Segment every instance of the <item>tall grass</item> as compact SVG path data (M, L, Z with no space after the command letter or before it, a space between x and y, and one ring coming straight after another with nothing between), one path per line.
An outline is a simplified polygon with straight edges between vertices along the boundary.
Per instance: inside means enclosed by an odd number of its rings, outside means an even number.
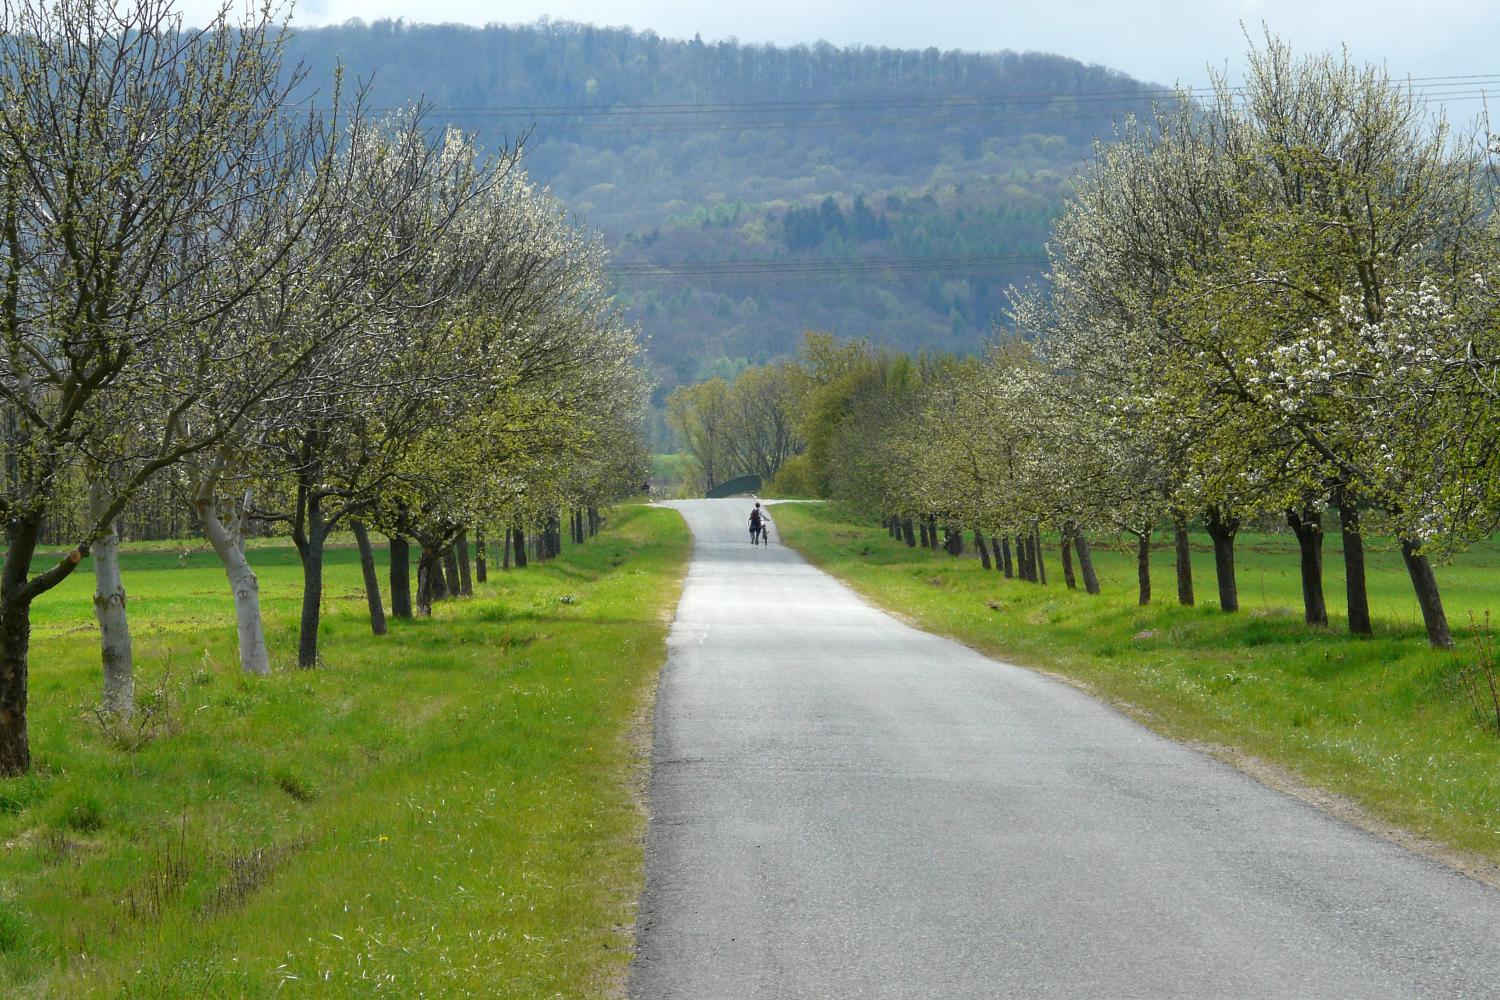
M331 996L598 996L620 980L628 962L633 908L640 882L642 813L630 790L642 763L631 736L664 656L664 635L690 548L675 512L628 507L603 534L554 563L492 576L473 599L443 603L430 621L399 622L379 641L368 633L354 552L330 552L322 670L292 668L300 576L294 551L270 546L255 553L276 672L267 680L240 676L227 586L212 554L134 553L125 562L141 689L169 701L170 725L132 753L90 721L99 668L85 573L38 604L32 685L36 773L0 783L0 996L113 995L135 997L261 996L305 986Z

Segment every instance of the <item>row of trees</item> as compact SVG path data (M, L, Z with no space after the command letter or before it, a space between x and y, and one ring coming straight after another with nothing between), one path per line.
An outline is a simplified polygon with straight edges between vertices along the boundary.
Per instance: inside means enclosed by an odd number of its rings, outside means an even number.
M1043 380L1031 412L1070 410L1055 446L1065 478L1080 484L1056 498L1053 517L1097 520L1108 512L1146 542L1154 524L1201 517L1215 543L1221 606L1234 610L1233 539L1240 525L1253 516L1276 512L1300 539L1307 621L1325 625L1320 549L1325 511L1337 507L1344 539L1349 628L1369 633L1361 537L1366 514L1397 538L1433 645L1452 644L1429 555L1448 555L1493 531L1500 508L1495 379L1500 336L1491 285L1500 275L1488 133L1457 135L1407 86L1342 57L1299 58L1270 36L1249 58L1245 87L1237 92L1220 80L1208 108L1183 102L1148 125L1130 124L1086 173L1051 242L1051 289L1018 297L1016 323L1039 347L1013 364Z
M1213 540L1219 605L1238 609L1233 542L1243 523L1280 518L1299 539L1306 621L1328 624L1321 568L1325 516L1336 511L1343 540L1349 629L1370 633L1363 541L1372 529L1397 538L1433 646L1453 644L1431 562L1491 534L1500 516L1500 317L1496 313L1500 258L1488 135L1457 135L1405 86L1376 69L1329 57L1299 59L1270 37L1251 57L1244 89L1220 83L1207 107L1185 99L1148 122L1127 122L1115 144L1100 148L1053 233L1048 287L1014 295L1015 332L1000 338L983 359L911 359L818 338L803 352L797 426L808 447L797 476L814 491L886 512L914 545L913 517L935 545L939 523L1003 537L1002 565L1016 537L1031 578L1045 573L1038 548L1042 528L1060 536L1066 578L1075 556L1087 563L1086 532L1124 532L1138 543L1140 601L1150 600L1149 553L1153 535L1166 525L1177 548L1178 600L1195 601L1187 527L1201 522Z
M297 662L316 665L325 545L332 531L350 528L362 547L375 631L384 630L368 530L391 536L393 610L409 614L409 543L418 545L416 613L444 591L442 559L469 530L511 528L520 554L527 527L542 523L554 539L559 510L591 507L635 488L645 462L638 436L646 391L637 338L606 294L603 254L523 172L518 147L486 157L464 133L429 129L419 108L373 120L333 82L329 113L295 113L304 74L283 64L284 33L270 9L233 22L225 9L203 30L184 30L169 0L109 5L87 0L34 0L0 11L0 437L7 550L0 572L0 775L26 771L30 605L93 556L107 713L133 712L132 656L115 525L135 496L169 480L192 506L233 590L242 668L255 674L269 671L255 579L244 544L247 523L282 524L301 555L304 591ZM75 543L56 565L33 568L45 524L80 523Z

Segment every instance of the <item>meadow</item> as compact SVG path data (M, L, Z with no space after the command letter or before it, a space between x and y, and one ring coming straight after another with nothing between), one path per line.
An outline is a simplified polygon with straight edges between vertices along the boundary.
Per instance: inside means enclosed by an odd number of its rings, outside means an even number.
M642 855L644 759L650 699L691 543L672 511L629 506L613 512L603 534L552 562L504 573L495 563L473 598L441 602L431 620L392 621L390 635L370 636L355 550L338 546L329 552L320 669L294 668L301 569L286 543L261 543L253 552L275 672L269 678L244 677L237 669L232 611L223 572L207 547L133 546L124 559L144 732L100 726L89 708L97 699L99 660L88 565L36 605L32 666L33 774L0 781L0 996L19 997L121 996L146 998L286 995L601 996L620 989L629 958Z
M1170 537L1160 539L1152 557L1154 603L1137 605L1134 547L1095 538L1093 549L1103 593L1095 597L1064 588L1057 545L1046 550L1049 586L1033 585L982 569L970 546L963 558L907 546L889 537L876 521L837 505L783 505L775 513L783 540L874 602L913 623L1014 663L1055 673L1096 693L1163 734L1205 746L1274 783L1285 784L1366 826L1395 833L1416 846L1428 844L1455 864L1492 877L1500 860L1500 742L1494 711L1477 718L1459 678L1480 663L1486 611L1500 606L1500 546L1486 543L1436 571L1459 648L1451 652L1430 649L1398 550L1376 538L1369 556L1369 589L1375 625L1373 638L1353 638L1345 630L1340 545L1336 533L1325 544L1325 586L1332 623L1328 629L1308 628L1302 620L1297 548L1291 535L1243 533L1236 547L1242 612L1227 615L1218 609L1208 537L1193 537L1197 607L1177 606Z

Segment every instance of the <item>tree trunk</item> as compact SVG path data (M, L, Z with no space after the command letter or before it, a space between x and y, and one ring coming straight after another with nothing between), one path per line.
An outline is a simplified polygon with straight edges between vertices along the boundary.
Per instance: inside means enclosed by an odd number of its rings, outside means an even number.
M28 700L29 602L12 596L11 580L7 579L4 597L0 599L0 777L19 775L31 770L27 714ZM25 583L25 567L21 568L20 585ZM11 543L15 544L14 528L11 534ZM7 577L12 567L7 559Z
M588 507L589 527L589 532L591 536L597 536L601 526L601 519L597 507L592 506Z
M920 531L920 541L921 545L924 549L929 547L928 530L927 522L925 518L919 518L918 523Z
M1178 601L1181 606L1193 606L1195 602L1192 569L1190 540L1186 516L1182 511L1173 511L1174 539Z
M58 564L46 572L46 582L37 588L37 579L29 579L30 570L43 527L41 517L18 515L11 517L5 527L8 543L0 572L0 776L19 775L29 770L31 765L27 716L30 622L29 615L31 603L36 596L60 582L84 557L85 549L75 548Z
M914 533L913 520L911 517L903 517L901 525L901 530L903 539L908 547L916 547L917 541Z
M476 528L475 547L475 576L478 583L487 583L487 553L485 536L482 528Z
M523 569L528 567L526 532L523 527L517 526L512 530L513 545L516 568Z
M242 672L269 676L270 668L259 601L258 578L249 565L243 549L243 525L230 532L220 520L217 505L213 500L200 498L196 505L202 530L223 566L231 589L235 611L240 663ZM244 505L250 503L248 493Z
M1047 585L1047 580L1044 553L1039 527L1034 526L1032 530L1031 548L1033 553L1036 582L1043 586Z
M1091 595L1098 595L1100 591L1100 585L1092 561L1090 547L1084 534L1080 531L1075 531L1073 537L1075 550L1078 556L1080 568L1083 577L1086 592Z
M119 538L116 524L110 524L107 534L98 539L91 548L95 580L94 611L99 626L103 675L102 710L127 719L134 713L133 652L126 608L126 599L119 562ZM90 487L89 510L92 519L106 512L107 500L96 483Z
M423 544L420 552L418 565L417 606L416 611L419 616L430 618L435 601L441 597L440 590L442 582L442 571L437 553Z
M978 552L983 570L987 571L991 569L991 561L989 551L985 539L981 530L976 528L974 531L975 546Z
M469 542L467 532L464 530L459 532L454 545L457 554L459 585L459 593L463 596L473 596L473 583L471 575Z
M1037 579L1035 568L1034 552L1030 532L1017 534L1017 553L1020 563L1021 577L1024 581L1035 583Z
M1074 570L1071 551L1071 533L1065 525L1062 532L1061 547L1061 558L1064 576L1064 581L1067 589L1076 590L1077 586Z
M502 552L502 570L507 571L511 568L512 562L512 529L506 528L503 535Z
M1011 537L1004 533L1001 537L1001 568L1006 579L1013 579L1015 574L1011 546Z
M434 603L455 595L449 591L443 564L443 551L436 549L431 549L431 578L429 583L431 600ZM424 546L424 556L428 547Z
M1206 526L1213 542L1216 572L1221 610L1229 613L1239 610L1234 555L1234 541L1239 525L1238 518L1225 516L1219 507L1209 507L1206 518Z
M1433 570L1427 557L1419 552L1419 544L1407 539L1401 539L1402 554L1421 609L1430 644L1434 648L1451 649L1454 645Z
M324 548L326 529L321 510L321 499L313 492L308 499L306 538L299 548L302 557L304 588L298 647L298 666L303 669L316 668L318 661L318 632L320 624Z
M377 636L386 634L387 626L382 604L372 547L366 527L362 521L355 519L349 523L356 540L360 559L372 631Z
M1340 510L1340 525L1345 568L1348 626L1351 634L1366 636L1373 635L1366 585L1366 576L1359 511L1357 504L1343 488L1335 490L1335 500Z
M444 572L446 596L451 597L459 597L462 593L455 545L449 544L442 552L442 565Z
M389 542L391 605L393 616L408 619L413 617L411 597L410 548L408 540L404 536L392 535Z
M1315 507L1310 506L1301 510L1290 508L1286 511L1287 521L1297 538L1300 551L1300 566L1305 622L1310 625L1327 626L1329 622L1324 598L1322 560L1323 533L1321 512Z
M1137 564L1138 586L1138 604L1143 606L1149 604L1151 600L1151 575L1150 568L1151 532L1148 530L1143 532L1137 532Z
M939 547L939 542L936 517L934 514L928 518L928 525L929 547L934 550Z

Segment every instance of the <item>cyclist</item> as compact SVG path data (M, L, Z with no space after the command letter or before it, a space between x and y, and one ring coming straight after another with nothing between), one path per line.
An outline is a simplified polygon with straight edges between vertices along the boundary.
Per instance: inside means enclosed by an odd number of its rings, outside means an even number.
M758 545L762 531L764 515L759 502L756 502L749 518L749 527L752 545Z

